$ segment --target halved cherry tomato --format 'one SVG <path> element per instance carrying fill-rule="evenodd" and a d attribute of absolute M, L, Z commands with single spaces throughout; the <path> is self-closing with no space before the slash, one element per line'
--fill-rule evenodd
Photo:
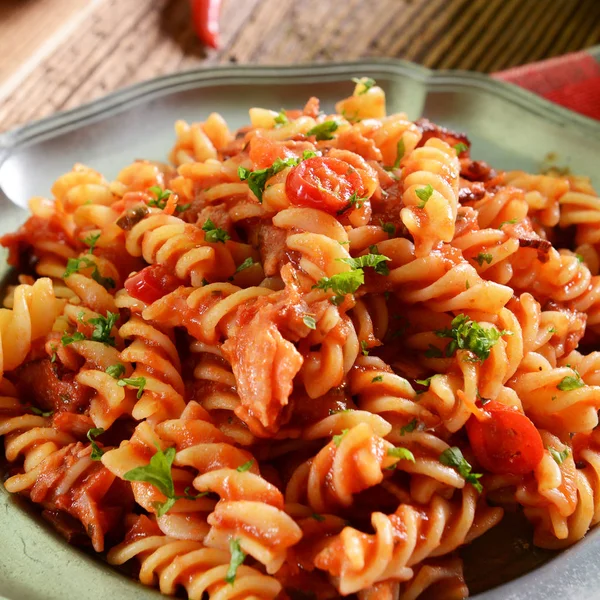
<path fill-rule="evenodd" d="M 291 203 L 295 205 L 316 208 L 334 214 L 347 206 L 351 197 L 355 194 L 359 198 L 365 195 L 366 191 L 360 175 L 351 165 L 340 159 L 324 157 L 314 157 L 303 161 L 289 172 L 286 182 L 286 193 Z"/>
<path fill-rule="evenodd" d="M 492 473 L 501 474 L 525 474 L 533 470 L 543 457 L 544 447 L 541 437 L 537 429 L 530 419 L 525 415 L 512 408 L 491 400 L 483 409 L 490 415 L 489 419 L 479 421 L 475 416 L 471 416 L 466 425 L 467 432 L 473 452 L 481 466 Z"/>
<path fill-rule="evenodd" d="M 126 280 L 124 285 L 130 296 L 148 304 L 152 303 L 181 286 L 183 283 L 179 278 L 169 272 L 163 265 L 155 264 L 145 268 L 131 276 Z"/>

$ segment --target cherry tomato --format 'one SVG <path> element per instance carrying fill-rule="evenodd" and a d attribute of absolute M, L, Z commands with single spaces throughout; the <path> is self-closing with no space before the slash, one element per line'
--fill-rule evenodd
<path fill-rule="evenodd" d="M 290 171 L 286 181 L 286 193 L 291 204 L 320 209 L 333 214 L 348 206 L 350 198 L 355 194 L 358 199 L 365 195 L 365 189 L 359 173 L 345 161 L 336 158 L 314 157 L 304 161 Z"/>
<path fill-rule="evenodd" d="M 474 453 L 479 463 L 488 471 L 498 474 L 525 474 L 533 470 L 542 458 L 544 450 L 542 439 L 537 429 L 528 417 L 514 409 L 492 400 L 483 409 L 490 415 L 489 419 L 481 421 L 472 415 L 466 425 L 467 433 Z"/>
<path fill-rule="evenodd" d="M 129 277 L 124 284 L 130 296 L 148 304 L 152 303 L 181 286 L 183 283 L 180 279 L 169 272 L 166 267 L 156 264 L 147 267 Z"/>

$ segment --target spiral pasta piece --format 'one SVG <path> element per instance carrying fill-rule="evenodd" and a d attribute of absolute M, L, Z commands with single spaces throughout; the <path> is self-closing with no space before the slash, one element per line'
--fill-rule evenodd
<path fill-rule="evenodd" d="M 316 567 L 330 572 L 340 593 L 344 595 L 352 593 L 386 580 L 407 581 L 413 577 L 412 567 L 428 557 L 438 556 L 451 551 L 496 524 L 502 516 L 502 509 L 478 506 L 476 490 L 465 488 L 459 503 L 453 503 L 437 495 L 428 506 L 418 507 L 402 504 L 392 516 L 373 512 L 371 520 L 375 534 L 365 534 L 348 526 L 327 545 L 315 559 Z"/>
<path fill-rule="evenodd" d="M 184 588 L 190 600 L 200 600 L 205 597 L 221 600 L 231 600 L 247 598 L 256 598 L 270 600 L 275 599 L 281 590 L 281 586 L 276 580 L 251 567 L 243 565 L 237 568 L 234 586 L 226 579 L 231 558 L 229 551 L 205 547 L 199 542 L 180 540 L 162 535 L 151 535 L 126 541 L 110 550 L 107 557 L 110 564 L 121 565 L 134 558 L 140 562 L 140 581 L 147 586 L 158 586 L 163 594 L 174 595 L 180 586 Z"/>
<path fill-rule="evenodd" d="M 406 207 L 401 212 L 402 221 L 415 240 L 415 252 L 418 257 L 426 256 L 440 241 L 449 242 L 453 239 L 458 205 L 458 185 L 459 165 L 455 150 L 443 141 L 433 137 L 421 147 L 413 151 L 403 162 L 403 180 L 404 186 L 403 201 Z"/>
<path fill-rule="evenodd" d="M 13 370 L 23 362 L 31 348 L 32 343 L 50 332 L 56 319 L 62 311 L 65 302 L 56 299 L 53 290 L 51 281 L 46 278 L 40 278 L 32 285 L 19 285 L 15 290 L 12 310 L 0 309 L 0 375 L 5 372 Z"/>

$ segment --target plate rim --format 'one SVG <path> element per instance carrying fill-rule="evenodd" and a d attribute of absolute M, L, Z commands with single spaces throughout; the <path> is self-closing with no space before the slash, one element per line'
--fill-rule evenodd
<path fill-rule="evenodd" d="M 300 81 L 304 78 L 313 82 L 336 80 L 345 75 L 366 72 L 371 68 L 402 77 L 407 77 L 425 85 L 427 91 L 453 86 L 483 90 L 500 95 L 503 99 L 556 124 L 566 127 L 574 127 L 582 133 L 600 135 L 600 122 L 570 111 L 517 86 L 491 77 L 485 74 L 462 71 L 433 71 L 425 67 L 399 59 L 374 58 L 354 61 L 330 63 L 308 63 L 288 66 L 222 65 L 203 67 L 165 75 L 125 87 L 73 109 L 22 125 L 0 134 L 0 167 L 12 151 L 45 139 L 50 139 L 107 116 L 112 111 L 124 109 L 146 99 L 150 100 L 188 89 L 217 86 L 236 82 L 251 85 L 254 79 L 263 84 L 272 79 L 283 85 L 288 81 Z M 582 579 L 582 568 L 590 569 L 594 566 L 600 532 L 600 526 L 594 531 L 590 531 L 586 538 L 545 564 L 513 580 L 475 596 L 483 600 L 536 600 L 545 595 L 534 591 L 543 587 L 547 598 L 555 597 L 552 592 L 559 592 L 569 599 L 581 598 L 578 594 L 589 592 L 592 583 L 600 590 L 600 572 L 593 578 Z M 108 572 L 117 573 L 95 558 L 93 563 L 102 569 L 101 578 Z M 557 574 L 568 573 L 565 577 L 571 585 L 561 588 L 557 582 Z M 154 590 L 139 584 L 138 594 L 149 594 Z M 0 495 L 0 508 L 3 503 L 4 489 Z M 76 547 L 68 551 L 83 554 Z M 29 520 L 36 521 L 14 506 Z M 64 563 L 67 578 L 69 563 Z M 3 585 L 0 581 L 0 598 Z M 593 597 L 600 597 L 599 590 Z M 125 581 L 125 576 L 116 574 Z"/>
<path fill-rule="evenodd" d="M 483 73 L 460 70 L 433 70 L 412 62 L 395 58 L 376 57 L 349 61 L 318 63 L 303 63 L 295 65 L 227 65 L 203 66 L 164 75 L 123 87 L 77 107 L 20 125 L 0 133 L 0 168 L 14 149 L 42 140 L 49 139 L 85 124 L 94 122 L 106 113 L 133 105 L 146 98 L 151 99 L 179 91 L 218 84 L 231 84 L 240 79 L 274 79 L 279 84 L 285 84 L 285 80 L 304 77 L 323 80 L 358 70 L 378 69 L 409 78 L 425 85 L 428 91 L 448 85 L 479 89 L 502 96 L 505 100 L 541 117 L 563 126 L 575 127 L 600 136 L 600 122 L 554 103 L 526 89 Z M 600 45 L 585 51 L 600 59 Z"/>

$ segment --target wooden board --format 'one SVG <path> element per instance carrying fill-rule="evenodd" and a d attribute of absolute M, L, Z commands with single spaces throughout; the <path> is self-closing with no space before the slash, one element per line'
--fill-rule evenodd
<path fill-rule="evenodd" d="M 234 63 L 286 64 L 310 61 L 342 60 L 373 56 L 401 57 L 435 68 L 458 68 L 490 72 L 564 53 L 600 43 L 600 2 L 596 0 L 352 0 L 341 2 L 321 0 L 224 0 L 221 19 L 222 47 L 217 51 L 203 49 L 191 31 L 188 0 L 9 0 L 0 6 L 0 130 L 81 104 L 120 87 L 162 74 L 203 64 Z"/>

